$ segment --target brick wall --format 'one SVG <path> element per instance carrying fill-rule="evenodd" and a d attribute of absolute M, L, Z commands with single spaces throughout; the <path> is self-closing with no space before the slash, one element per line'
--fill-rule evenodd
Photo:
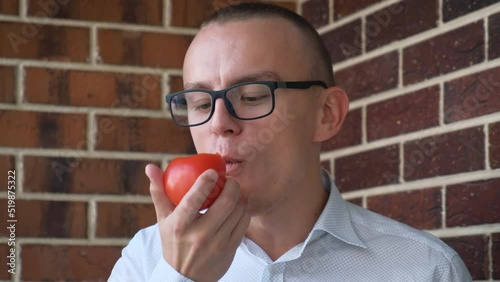
<path fill-rule="evenodd" d="M 344 127 L 338 136 L 324 143 L 322 157 L 323 165 L 332 172 L 344 197 L 357 204 L 436 235 L 441 238 L 460 254 L 476 281 L 500 280 L 500 53 L 500 1 L 414 0 L 395 1 L 389 0 L 311 0 L 300 2 L 301 13 L 315 25 L 329 48 L 338 85 L 347 90 L 351 100 L 350 111 Z"/>
<path fill-rule="evenodd" d="M 9 230 L 0 228 L 0 280 L 105 280 L 123 247 L 136 231 L 155 222 L 155 218 L 143 169 L 148 161 L 164 166 L 170 158 L 195 152 L 189 132 L 173 125 L 167 114 L 162 94 L 183 88 L 180 77 L 183 55 L 201 20 L 216 9 L 238 0 L 150 0 L 146 1 L 2 0 L 0 7 L 0 170 L 6 183 L 8 170 L 16 170 L 16 274 L 11 277 L 6 268 Z M 338 83 L 350 93 L 351 109 L 344 128 L 338 137 L 323 144 L 322 161 L 332 172 L 345 197 L 351 201 L 440 236 L 461 254 L 476 280 L 500 279 L 500 194 L 500 84 L 500 7 L 497 1 L 410 0 L 405 2 L 373 0 L 354 1 L 342 0 L 278 0 L 279 4 L 300 12 L 318 28 L 332 54 Z M 0 205 L 7 206 L 7 187 L 1 184 Z M 7 211 L 0 211 L 0 222 L 7 223 Z"/>
<path fill-rule="evenodd" d="M 171 158 L 196 152 L 188 131 L 173 124 L 166 109 L 162 94 L 182 89 L 181 70 L 184 54 L 202 20 L 216 9 L 237 1 L 221 0 L 150 0 L 146 1 L 124 0 L 0 0 L 0 168 L 1 179 L 0 192 L 0 223 L 0 280 L 26 281 L 83 280 L 89 281 L 106 280 L 123 247 L 138 230 L 155 223 L 154 207 L 151 203 L 144 168 L 149 161 L 164 166 Z M 16 274 L 11 276 L 7 271 L 10 232 L 5 227 L 8 219 L 7 170 L 16 170 Z M 296 10 L 298 2 L 279 0 L 280 5 Z"/>

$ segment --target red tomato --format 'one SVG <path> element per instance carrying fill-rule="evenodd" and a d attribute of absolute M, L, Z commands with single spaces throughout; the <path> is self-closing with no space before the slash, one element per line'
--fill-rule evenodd
<path fill-rule="evenodd" d="M 164 173 L 163 178 L 165 192 L 173 204 L 177 206 L 185 195 L 191 188 L 194 184 L 197 178 L 205 171 L 209 169 L 213 169 L 218 172 L 219 177 L 213 189 L 201 206 L 200 210 L 210 207 L 223 189 L 225 182 L 226 167 L 223 158 L 218 154 L 212 154 L 202 153 L 193 156 L 177 158 L 171 161 Z"/>

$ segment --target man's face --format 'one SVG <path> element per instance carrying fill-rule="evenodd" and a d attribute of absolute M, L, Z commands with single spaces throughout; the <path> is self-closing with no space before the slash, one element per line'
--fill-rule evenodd
<path fill-rule="evenodd" d="M 295 190 L 306 177 L 306 170 L 318 157 L 313 148 L 312 136 L 315 128 L 317 105 L 317 87 L 306 90 L 280 89 L 275 90 L 276 103 L 274 112 L 269 116 L 260 119 L 244 121 L 236 119 L 230 115 L 222 100 L 218 99 L 215 104 L 215 111 L 210 121 L 202 125 L 191 128 L 191 133 L 198 152 L 219 153 L 226 159 L 228 175 L 240 183 L 242 199 L 247 202 L 249 210 L 256 214 L 270 210 L 287 197 L 293 197 Z M 304 40 L 298 29 L 282 19 L 252 19 L 222 24 L 211 24 L 202 29 L 193 41 L 186 55 L 183 72 L 185 88 L 202 88 L 217 90 L 242 82 L 261 80 L 295 81 L 319 79 L 310 77 L 310 61 L 304 47 Z"/>

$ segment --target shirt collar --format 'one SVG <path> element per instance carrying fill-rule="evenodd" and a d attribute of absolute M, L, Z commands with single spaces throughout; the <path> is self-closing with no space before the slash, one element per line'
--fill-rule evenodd
<path fill-rule="evenodd" d="M 338 189 L 332 180 L 331 176 L 326 170 L 322 169 L 321 175 L 323 181 L 323 185 L 328 192 L 329 190 L 329 198 L 322 212 L 305 243 L 318 237 L 324 232 L 317 232 L 319 231 L 323 231 L 346 243 L 360 247 L 366 248 L 366 246 L 359 237 L 353 227 L 350 213 L 345 200 L 343 200 Z"/>

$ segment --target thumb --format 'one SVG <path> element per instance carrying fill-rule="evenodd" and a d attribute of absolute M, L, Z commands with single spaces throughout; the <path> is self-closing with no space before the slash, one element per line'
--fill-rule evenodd
<path fill-rule="evenodd" d="M 170 215 L 174 209 L 174 206 L 169 199 L 164 191 L 162 178 L 163 176 L 163 171 L 157 166 L 152 164 L 148 164 L 145 168 L 145 172 L 148 177 L 150 181 L 150 185 L 149 189 L 155 209 L 158 223 L 162 219 L 163 219 Z"/>

